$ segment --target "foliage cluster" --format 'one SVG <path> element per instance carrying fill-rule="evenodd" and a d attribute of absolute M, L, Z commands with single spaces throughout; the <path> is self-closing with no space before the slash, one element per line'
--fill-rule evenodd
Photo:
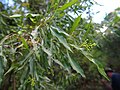
<path fill-rule="evenodd" d="M 96 69 L 105 77 L 107 78 L 101 63 L 98 58 L 99 57 L 98 46 L 99 46 L 98 35 L 103 35 L 96 32 L 96 28 L 100 28 L 96 24 L 92 23 L 92 19 L 90 15 L 90 7 L 96 2 L 89 0 L 23 0 L 25 1 L 19 0 L 14 0 L 14 6 L 4 5 L 0 4 L 0 62 L 0 89 L 5 90 L 54 90 L 69 89 L 68 86 L 71 85 L 73 89 L 78 82 L 85 85 L 80 89 L 84 89 L 84 87 L 90 88 L 85 81 L 91 81 L 94 85 L 99 78 L 100 78 Z M 83 11 L 87 13 L 88 17 L 87 19 L 82 18 Z M 74 13 L 77 17 L 72 17 L 75 15 L 70 15 L 70 13 Z M 95 72 L 89 75 L 90 72 Z M 104 24 L 108 25 L 105 21 Z"/>

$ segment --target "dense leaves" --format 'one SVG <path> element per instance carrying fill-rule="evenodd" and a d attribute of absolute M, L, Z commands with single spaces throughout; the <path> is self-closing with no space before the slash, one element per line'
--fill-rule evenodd
<path fill-rule="evenodd" d="M 18 89 L 19 90 L 49 90 L 64 89 L 68 86 L 74 81 L 85 78 L 86 74 L 84 68 L 85 70 L 84 64 L 87 63 L 89 67 L 93 65 L 94 66 L 94 70 L 98 69 L 98 70 L 103 76 L 107 78 L 105 74 L 101 63 L 94 57 L 96 56 L 93 52 L 95 47 L 97 47 L 95 39 L 96 33 L 91 17 L 88 19 L 84 19 L 81 17 L 84 11 L 89 9 L 93 3 L 88 0 L 45 0 L 30 0 L 26 1 L 18 0 L 19 1 L 14 0 L 14 6 L 6 6 L 9 8 L 4 8 L 0 13 L 0 61 L 0 87 L 2 90 L 6 90 L 10 89 L 14 90 Z M 73 13 L 77 15 L 77 17 L 71 15 L 68 13 Z"/>

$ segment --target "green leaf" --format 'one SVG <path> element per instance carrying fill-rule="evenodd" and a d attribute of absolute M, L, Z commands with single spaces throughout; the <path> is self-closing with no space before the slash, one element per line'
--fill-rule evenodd
<path fill-rule="evenodd" d="M 12 63 L 11 67 L 10 67 L 4 75 L 4 76 L 11 72 L 11 71 L 17 67 L 17 64 L 13 63 Z"/>
<path fill-rule="evenodd" d="M 26 49 L 29 49 L 28 45 L 24 38 L 22 37 L 20 37 L 21 40 Z"/>
<path fill-rule="evenodd" d="M 64 10 L 76 3 L 78 0 L 72 0 L 72 1 L 63 5 L 62 7 L 58 8 L 58 10 Z"/>
<path fill-rule="evenodd" d="M 7 25 L 5 21 L 4 21 L 2 17 L 0 17 L 0 21 L 5 25 Z"/>
<path fill-rule="evenodd" d="M 116 16 L 112 22 L 114 23 L 118 23 L 116 22 L 120 21 L 120 17 L 118 16 Z"/>
<path fill-rule="evenodd" d="M 4 71 L 3 58 L 4 57 L 0 56 L 0 86 L 1 84 Z"/>
<path fill-rule="evenodd" d="M 38 30 L 40 26 L 40 25 L 36 27 L 31 33 L 31 34 L 33 37 L 33 39 L 36 39 L 38 35 Z"/>
<path fill-rule="evenodd" d="M 36 23 L 34 19 L 32 18 L 29 19 L 34 23 Z"/>
<path fill-rule="evenodd" d="M 42 50 L 47 54 L 49 55 L 47 56 L 51 56 L 52 54 L 50 50 L 45 48 L 42 44 Z"/>
<path fill-rule="evenodd" d="M 78 26 L 81 19 L 81 15 L 76 18 L 70 31 L 70 32 L 72 35 L 73 31 L 75 31 Z"/>
<path fill-rule="evenodd" d="M 3 53 L 3 48 L 4 47 L 0 46 L 0 55 L 1 59 L 0 60 L 4 59 L 3 60 L 3 64 L 5 68 L 7 64 L 7 60 L 4 54 Z"/>
<path fill-rule="evenodd" d="M 34 71 L 34 61 L 32 57 L 31 57 L 29 61 L 30 73 L 33 77 Z"/>
<path fill-rule="evenodd" d="M 70 44 L 71 46 L 78 50 L 79 50 L 83 49 L 78 46 L 73 44 Z"/>
<path fill-rule="evenodd" d="M 34 14 L 28 13 L 24 15 L 27 17 L 33 17 L 40 16 L 40 14 Z"/>
<path fill-rule="evenodd" d="M 78 63 L 71 59 L 71 58 L 68 52 L 67 51 L 67 55 L 70 63 L 72 67 L 76 72 L 81 74 L 81 76 L 85 78 L 85 75 L 83 70 Z"/>
<path fill-rule="evenodd" d="M 52 26 L 51 27 L 51 28 L 57 30 L 57 32 L 61 33 L 67 36 L 71 36 L 69 34 L 64 31 L 59 29 L 59 28 Z"/>
<path fill-rule="evenodd" d="M 23 16 L 28 17 L 33 17 L 40 16 L 40 14 L 34 14 L 28 13 Z M 8 17 L 13 18 L 18 18 L 24 15 L 19 14 L 15 14 Z"/>
<path fill-rule="evenodd" d="M 29 54 L 28 52 L 28 56 L 27 54 L 23 60 L 19 62 L 19 65 L 22 65 L 17 69 L 20 70 L 24 68 L 24 67 L 27 63 L 28 57 L 29 59 L 30 55 L 31 57 L 34 51 L 33 50 L 30 50 Z"/>
<path fill-rule="evenodd" d="M 15 14 L 9 17 L 13 18 L 17 18 L 23 16 L 20 14 Z"/>
<path fill-rule="evenodd" d="M 24 69 L 24 73 L 23 71 L 20 79 L 21 84 L 25 83 L 24 82 L 24 79 L 27 77 L 28 73 L 28 68 L 30 67 L 25 67 Z"/>
<path fill-rule="evenodd" d="M 108 81 L 109 79 L 106 74 L 103 68 L 100 68 L 99 66 L 97 67 L 100 74 L 104 76 Z"/>
<path fill-rule="evenodd" d="M 82 52 L 85 57 L 97 66 L 97 68 L 100 74 L 104 76 L 105 78 L 109 80 L 107 76 L 106 77 L 106 73 L 105 73 L 103 68 L 102 63 L 101 63 L 97 60 L 94 59 L 91 54 L 87 52 L 82 49 L 81 50 Z"/>
<path fill-rule="evenodd" d="M 55 59 L 53 59 L 53 61 L 64 68 L 64 66 L 59 60 Z"/>
<path fill-rule="evenodd" d="M 61 35 L 57 33 L 53 30 L 50 28 L 52 35 L 57 37 L 61 44 L 62 43 L 64 46 L 65 47 L 70 51 L 72 52 L 72 51 L 67 42 L 65 38 Z"/>
<path fill-rule="evenodd" d="M 97 68 L 100 74 L 102 75 L 107 79 L 108 79 L 105 72 L 104 71 L 102 64 L 97 60 L 94 59 L 91 54 L 86 51 L 84 51 L 84 49 L 72 44 L 69 44 L 78 50 L 80 50 L 85 57 L 97 66 Z"/>
<path fill-rule="evenodd" d="M 91 21 L 85 26 L 87 30 L 83 37 L 84 38 L 88 35 L 91 29 L 91 24 L 92 26 Z"/>
<path fill-rule="evenodd" d="M 0 45 L 2 45 L 5 41 L 6 40 L 9 38 L 9 35 L 5 36 L 0 42 Z"/>

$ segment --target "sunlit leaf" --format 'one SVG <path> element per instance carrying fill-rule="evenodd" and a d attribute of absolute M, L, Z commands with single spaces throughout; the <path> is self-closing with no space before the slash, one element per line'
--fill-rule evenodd
<path fill-rule="evenodd" d="M 22 16 L 21 14 L 15 14 L 9 17 L 13 18 L 18 18 Z"/>
<path fill-rule="evenodd" d="M 108 81 L 109 79 L 106 74 L 104 70 L 104 68 L 100 68 L 99 66 L 97 67 L 100 74 L 104 76 Z"/>
<path fill-rule="evenodd" d="M 36 14 L 28 13 L 23 15 L 26 17 L 33 17 L 40 16 L 40 14 Z M 14 18 L 18 18 L 22 16 L 21 14 L 15 14 L 8 17 Z"/>
<path fill-rule="evenodd" d="M 77 17 L 74 22 L 70 31 L 70 33 L 74 33 L 72 32 L 75 31 L 78 26 L 81 19 L 81 15 Z"/>
<path fill-rule="evenodd" d="M 71 36 L 69 34 L 64 31 L 59 29 L 59 28 L 52 26 L 51 27 L 51 28 L 57 30 L 57 32 L 61 33 L 67 36 Z"/>
<path fill-rule="evenodd" d="M 26 41 L 23 37 L 20 37 L 21 40 L 26 49 L 29 49 L 28 45 Z"/>
<path fill-rule="evenodd" d="M 40 16 L 40 14 L 36 14 L 28 13 L 24 15 L 27 17 L 33 17 Z"/>

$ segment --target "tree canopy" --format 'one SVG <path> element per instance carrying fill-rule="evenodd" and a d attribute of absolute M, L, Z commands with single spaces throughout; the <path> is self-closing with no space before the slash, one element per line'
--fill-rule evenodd
<path fill-rule="evenodd" d="M 90 80 L 90 76 L 88 76 L 89 72 L 93 71 L 98 74 L 97 70 L 102 75 L 107 79 L 102 62 L 100 57 L 103 48 L 105 48 L 108 53 L 112 45 L 113 47 L 113 43 L 116 43 L 115 49 L 119 42 L 119 40 L 117 37 L 119 33 L 118 28 L 119 20 L 119 16 L 114 15 L 114 18 L 110 16 L 114 14 L 109 14 L 105 19 L 102 25 L 106 25 L 111 31 L 117 27 L 115 35 L 118 34 L 115 37 L 118 42 L 110 41 L 111 46 L 107 45 L 109 41 L 108 37 L 112 35 L 115 36 L 111 33 L 107 34 L 108 30 L 106 30 L 105 35 L 98 33 L 96 29 L 99 29 L 103 26 L 92 22 L 92 18 L 90 10 L 91 6 L 97 3 L 92 0 L 39 0 L 13 0 L 13 4 L 11 7 L 7 2 L 6 4 L 0 3 L 0 62 L 0 89 L 5 90 L 45 90 L 68 89 L 68 86 L 75 82 L 83 79 L 83 84 L 85 79 Z M 82 12 L 86 12 L 88 18 L 84 18 L 81 16 L 85 13 Z M 100 79 L 99 75 L 97 75 L 92 77 Z M 108 21 L 112 19 L 112 22 Z M 114 48 L 111 50 L 115 51 Z M 89 74 L 92 76 L 94 74 Z M 102 36 L 102 38 L 98 38 Z M 103 40 L 107 40 L 107 42 Z M 108 55 L 105 51 L 106 55 Z"/>

